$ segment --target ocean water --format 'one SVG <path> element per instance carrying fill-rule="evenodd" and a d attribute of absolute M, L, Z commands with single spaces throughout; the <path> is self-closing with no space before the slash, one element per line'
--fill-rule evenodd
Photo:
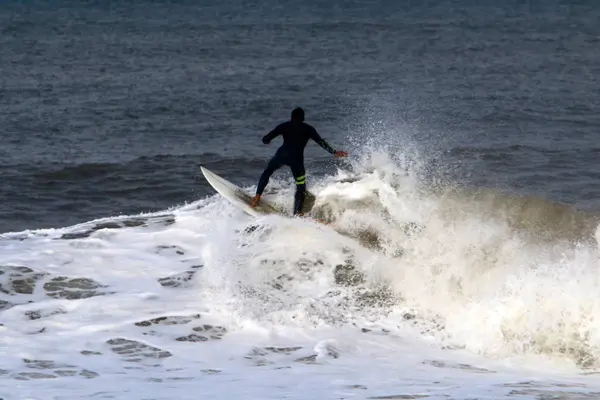
<path fill-rule="evenodd" d="M 599 209 L 600 52 L 600 4 L 590 1 L 481 2 L 465 1 L 372 1 L 186 2 L 120 2 L 10 1 L 0 5 L 0 110 L 2 146 L 0 156 L 0 399 L 19 399 L 594 399 L 600 397 Z M 201 164 L 251 192 L 278 142 L 265 147 L 259 139 L 299 105 L 305 108 L 308 120 L 334 147 L 351 153 L 347 160 L 334 159 L 312 142 L 305 151 L 309 190 L 317 196 L 311 215 L 329 221 L 327 225 L 279 214 L 253 219 L 216 194 L 198 171 Z M 288 170 L 275 173 L 263 197 L 291 212 L 294 187 Z"/>

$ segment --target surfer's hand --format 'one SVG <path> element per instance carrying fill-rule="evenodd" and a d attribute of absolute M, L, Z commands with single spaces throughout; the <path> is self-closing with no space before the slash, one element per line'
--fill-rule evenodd
<path fill-rule="evenodd" d="M 334 154 L 335 157 L 347 157 L 348 153 L 343 151 L 336 151 Z"/>

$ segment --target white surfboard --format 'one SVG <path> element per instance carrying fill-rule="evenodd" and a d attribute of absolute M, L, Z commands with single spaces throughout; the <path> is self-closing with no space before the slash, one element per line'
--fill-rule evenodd
<path fill-rule="evenodd" d="M 287 213 L 271 204 L 262 197 L 256 207 L 250 207 L 252 196 L 239 187 L 227 180 L 204 167 L 200 166 L 201 170 L 206 179 L 216 191 L 232 203 L 248 214 L 257 217 L 263 215 L 274 214 L 287 215 Z M 304 213 L 308 213 L 314 204 L 316 197 L 307 191 L 306 199 L 303 208 Z"/>
<path fill-rule="evenodd" d="M 256 207 L 251 207 L 250 205 L 252 197 L 239 187 L 204 167 L 201 165 L 201 170 L 206 179 L 216 191 L 232 203 L 250 215 L 255 216 L 265 215 L 274 213 L 283 214 L 282 212 L 263 199 L 260 200 Z"/>

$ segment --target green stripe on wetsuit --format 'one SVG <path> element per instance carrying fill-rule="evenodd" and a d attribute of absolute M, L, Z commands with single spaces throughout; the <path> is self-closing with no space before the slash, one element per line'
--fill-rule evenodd
<path fill-rule="evenodd" d="M 306 183 L 306 175 L 303 175 L 296 178 L 295 179 L 297 185 L 301 185 Z"/>

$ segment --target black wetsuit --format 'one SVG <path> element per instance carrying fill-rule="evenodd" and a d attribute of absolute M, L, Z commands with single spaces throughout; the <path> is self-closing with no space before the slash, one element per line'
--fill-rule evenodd
<path fill-rule="evenodd" d="M 303 122 L 295 121 L 292 120 L 282 123 L 262 138 L 263 143 L 267 144 L 279 135 L 283 135 L 283 143 L 269 162 L 261 176 L 258 183 L 256 194 L 261 195 L 268 183 L 269 179 L 273 173 L 284 165 L 289 166 L 295 179 L 296 187 L 294 210 L 294 215 L 299 214 L 301 212 L 305 197 L 306 187 L 306 180 L 304 162 L 304 149 L 309 139 L 313 140 L 330 153 L 334 154 L 335 150 L 322 138 L 312 126 Z"/>

